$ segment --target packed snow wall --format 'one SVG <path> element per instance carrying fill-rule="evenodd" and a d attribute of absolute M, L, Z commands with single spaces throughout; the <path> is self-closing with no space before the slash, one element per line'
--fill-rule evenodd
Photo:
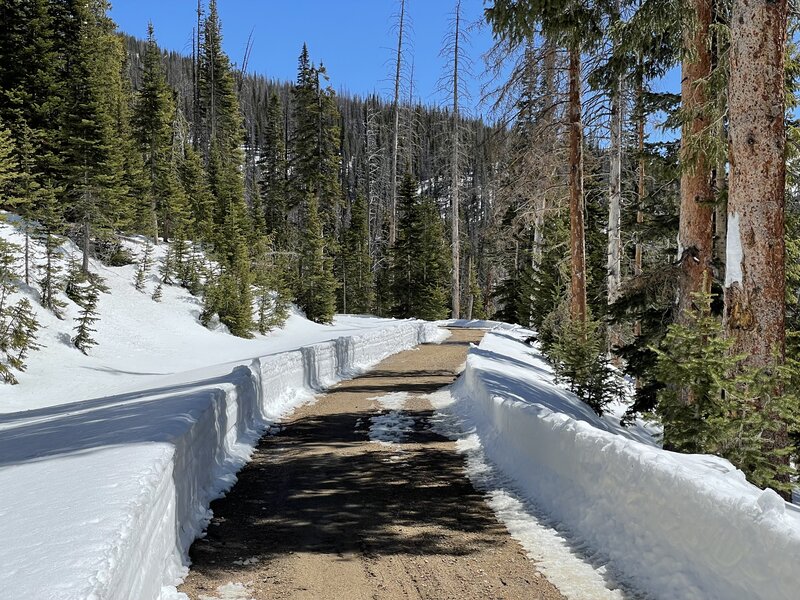
<path fill-rule="evenodd" d="M 554 387 L 539 365 L 521 363 L 525 356 L 532 356 L 530 348 L 508 339 L 509 335 L 489 332 L 480 347 L 471 349 L 464 372 L 454 389 L 455 411 L 464 421 L 465 427 L 478 433 L 488 459 L 514 482 L 514 486 L 585 552 L 591 552 L 593 561 L 606 564 L 620 577 L 652 598 L 789 600 L 797 597 L 797 560 L 800 555 L 800 513 L 771 490 L 761 490 L 746 482 L 743 474 L 724 459 L 707 455 L 680 455 L 607 431 L 576 417 L 574 396 Z"/>
<path fill-rule="evenodd" d="M 3 507 L 16 516 L 8 533 L 14 536 L 16 563 L 5 565 L 3 598 L 57 598 L 61 600 L 149 600 L 184 597 L 174 589 L 187 572 L 189 546 L 210 521 L 209 503 L 234 485 L 237 471 L 247 462 L 258 439 L 275 421 L 326 387 L 355 374 L 390 355 L 421 343 L 441 340 L 446 334 L 431 322 L 399 321 L 360 334 L 253 359 L 249 364 L 234 363 L 176 375 L 154 388 L 49 409 L 37 422 L 37 412 L 15 443 L 12 433 L 2 443 L 30 446 L 20 470 L 6 469 L 2 481 L 16 505 Z M 43 497 L 58 498 L 58 502 L 37 502 Z M 41 515 L 36 507 L 45 507 L 47 512 Z"/>

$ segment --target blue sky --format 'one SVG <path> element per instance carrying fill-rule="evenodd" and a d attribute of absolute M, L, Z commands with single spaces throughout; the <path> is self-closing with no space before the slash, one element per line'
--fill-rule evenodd
<path fill-rule="evenodd" d="M 391 94 L 392 46 L 397 43 L 392 25 L 399 4 L 393 0 L 218 0 L 223 32 L 224 47 L 234 62 L 241 63 L 248 36 L 252 29 L 254 42 L 248 70 L 280 79 L 294 80 L 296 73 L 297 58 L 303 43 L 307 42 L 313 62 L 326 64 L 333 87 L 361 94 L 374 92 L 387 96 Z M 412 26 L 410 41 L 413 47 L 416 97 L 426 103 L 436 103 L 445 98 L 435 90 L 445 64 L 439 53 L 448 28 L 454 4 L 453 0 L 407 0 L 407 10 Z M 148 20 L 152 20 L 160 46 L 190 54 L 192 30 L 195 20 L 196 0 L 113 0 L 111 15 L 123 32 L 145 38 Z M 470 53 L 479 72 L 481 54 L 491 46 L 491 35 L 487 28 L 471 33 Z M 468 21 L 481 20 L 484 5 L 482 0 L 468 0 L 463 4 Z M 472 86 L 473 96 L 479 96 L 477 83 Z"/>
<path fill-rule="evenodd" d="M 308 44 L 312 60 L 326 65 L 333 87 L 360 95 L 376 92 L 386 97 L 391 95 L 393 47 L 397 42 L 393 27 L 398 0 L 217 0 L 222 22 L 224 47 L 234 62 L 241 63 L 247 40 L 252 30 L 254 43 L 247 71 L 285 80 L 295 80 L 297 59 L 304 41 Z M 408 57 L 414 59 L 415 98 L 427 104 L 444 103 L 446 95 L 436 90 L 446 64 L 439 52 L 450 25 L 455 0 L 407 0 L 407 13 L 411 26 Z M 192 29 L 195 23 L 196 0 L 113 0 L 111 14 L 121 30 L 141 38 L 145 38 L 148 20 L 152 20 L 158 41 L 162 47 L 191 54 Z M 485 26 L 471 29 L 468 53 L 472 56 L 474 76 L 468 85 L 473 100 L 464 104 L 473 107 L 473 113 L 486 112 L 476 105 L 480 95 L 481 56 L 492 44 L 490 29 Z M 464 0 L 464 15 L 468 22 L 483 23 L 484 0 Z M 673 71 L 655 88 L 677 90 L 679 86 L 679 72 Z"/>

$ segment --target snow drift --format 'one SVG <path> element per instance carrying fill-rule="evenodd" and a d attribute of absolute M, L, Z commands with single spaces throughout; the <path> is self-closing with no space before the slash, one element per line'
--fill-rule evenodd
<path fill-rule="evenodd" d="M 707 455 L 680 455 L 659 449 L 643 428 L 622 429 L 611 419 L 601 419 L 573 396 L 552 383 L 552 373 L 540 355 L 519 341 L 532 332 L 507 327 L 489 332 L 479 347 L 470 351 L 463 376 L 453 388 L 454 403 L 444 409 L 462 420 L 462 430 L 477 432 L 487 458 L 512 481 L 515 488 L 560 527 L 564 534 L 597 564 L 605 564 L 614 576 L 650 597 L 695 599 L 788 599 L 797 597 L 796 559 L 800 556 L 800 513 L 771 490 L 761 490 L 746 482 L 743 474 L 725 460 Z"/>
<path fill-rule="evenodd" d="M 234 484 L 236 471 L 247 461 L 258 438 L 270 424 L 322 388 L 350 376 L 394 353 L 440 337 L 436 325 L 415 321 L 398 321 L 367 332 L 254 359 L 248 363 L 164 378 L 156 388 L 0 416 L 0 478 L 3 548 L 0 581 L 5 598 L 140 600 L 175 596 L 175 586 L 186 573 L 187 550 L 210 519 L 209 503 Z"/>

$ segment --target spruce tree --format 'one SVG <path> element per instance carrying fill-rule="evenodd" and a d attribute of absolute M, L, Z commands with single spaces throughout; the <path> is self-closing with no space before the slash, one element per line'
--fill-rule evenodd
<path fill-rule="evenodd" d="M 15 196 L 16 186 L 14 185 L 18 175 L 19 164 L 16 157 L 15 144 L 10 131 L 3 126 L 2 122 L 0 122 L 0 205 L 11 208 Z"/>
<path fill-rule="evenodd" d="M 140 150 L 144 158 L 144 165 L 149 181 L 148 195 L 150 200 L 145 214 L 139 217 L 142 224 L 156 244 L 174 195 L 182 192 L 177 183 L 173 157 L 173 124 L 176 108 L 173 98 L 173 94 L 167 82 L 161 62 L 161 53 L 156 43 L 152 22 L 148 26 L 148 33 L 141 87 L 137 95 L 134 119 L 135 131 Z"/>
<path fill-rule="evenodd" d="M 284 268 L 285 261 L 281 261 L 281 255 L 276 253 L 269 237 L 265 236 L 256 241 L 254 252 L 254 264 L 253 269 L 256 306 L 256 326 L 259 332 L 264 335 L 274 328 L 282 325 L 287 318 L 290 300 Z"/>
<path fill-rule="evenodd" d="M 95 235 L 105 236 L 115 228 L 115 216 L 120 215 L 119 202 L 127 191 L 122 187 L 123 161 L 117 137 L 115 113 L 120 99 L 114 95 L 119 89 L 118 83 L 122 73 L 122 51 L 120 39 L 115 36 L 113 22 L 105 15 L 109 4 L 104 0 L 92 0 L 87 4 L 71 4 L 73 27 L 66 47 L 71 56 L 66 73 L 67 94 L 66 107 L 61 128 L 66 190 L 71 200 L 68 215 L 72 221 L 81 224 L 82 270 L 88 274 L 90 256 Z"/>
<path fill-rule="evenodd" d="M 371 267 L 371 257 L 369 251 L 369 237 L 367 208 L 363 195 L 358 194 L 351 208 L 349 226 L 344 230 L 340 260 L 341 264 L 340 275 L 341 286 L 339 290 L 340 306 L 343 312 L 358 313 L 371 313 L 374 303 L 374 285 Z"/>
<path fill-rule="evenodd" d="M 84 354 L 88 354 L 88 350 L 98 342 L 91 336 L 97 331 L 92 327 L 99 319 L 97 310 L 99 299 L 100 290 L 96 282 L 90 278 L 89 278 L 80 286 L 83 288 L 80 295 L 81 299 L 79 315 L 76 319 L 75 335 L 71 340 L 74 346 Z"/>
<path fill-rule="evenodd" d="M 298 305 L 305 313 L 307 318 L 313 321 L 321 323 L 331 323 L 335 310 L 336 290 L 337 286 L 332 271 L 332 259 L 326 254 L 326 242 L 323 232 L 323 228 L 320 216 L 318 212 L 316 198 L 313 194 L 309 194 L 304 204 L 305 208 L 304 216 L 305 230 L 305 236 L 302 243 L 302 250 L 300 267 Z"/>
<path fill-rule="evenodd" d="M 259 163 L 261 208 L 265 211 L 263 215 L 267 233 L 271 235 L 279 247 L 284 249 L 288 248 L 286 180 L 287 173 L 285 155 L 283 124 L 283 111 L 279 97 L 273 92 L 269 100 L 264 135 Z"/>
<path fill-rule="evenodd" d="M 18 247 L 0 238 L 0 381 L 12 384 L 19 383 L 13 371 L 24 371 L 26 358 L 29 352 L 40 348 L 36 341 L 36 336 L 39 326 L 29 301 L 24 298 L 13 304 L 12 296 L 17 290 L 15 281 L 19 278 L 16 269 L 16 255 L 19 251 Z"/>
<path fill-rule="evenodd" d="M 213 221 L 216 227 L 212 234 L 214 257 L 221 263 L 222 273 L 217 283 L 218 293 L 212 294 L 212 302 L 207 310 L 215 310 L 221 320 L 235 336 L 249 337 L 252 326 L 252 304 L 250 260 L 247 244 L 252 228 L 251 218 L 245 202 L 242 169 L 245 159 L 241 147 L 244 140 L 243 120 L 240 113 L 233 71 L 229 58 L 222 50 L 221 29 L 216 0 L 211 0 L 204 28 L 200 59 L 199 82 L 202 139 L 200 145 L 205 161 L 210 190 L 215 202 Z"/>
<path fill-rule="evenodd" d="M 63 318 L 62 309 L 67 305 L 57 296 L 63 287 L 61 262 L 62 256 L 60 250 L 62 241 L 60 237 L 63 233 L 65 226 L 60 206 L 54 192 L 50 186 L 45 187 L 51 192 L 44 198 L 37 215 L 39 223 L 34 236 L 44 249 L 44 262 L 38 266 L 39 276 L 37 280 L 39 287 L 41 304 L 59 318 Z"/>
<path fill-rule="evenodd" d="M 393 314 L 398 317 L 411 317 L 432 320 L 445 318 L 447 314 L 449 271 L 449 263 L 444 228 L 438 207 L 433 199 L 419 196 L 413 178 L 407 172 L 398 191 L 399 211 L 397 238 L 393 254 L 393 273 L 394 305 Z"/>

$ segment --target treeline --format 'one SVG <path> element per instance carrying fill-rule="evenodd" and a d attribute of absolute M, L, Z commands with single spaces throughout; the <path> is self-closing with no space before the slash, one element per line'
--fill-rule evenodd
<path fill-rule="evenodd" d="M 61 0 L 22 2 L 0 1 L 0 17 L 10 25 L 0 35 L 0 134 L 1 207 L 19 215 L 25 237 L 24 275 L 18 271 L 16 247 L 3 243 L 3 339 L 5 379 L 14 382 L 13 371 L 24 368 L 24 356 L 35 344 L 35 319 L 29 305 L 6 305 L 20 280 L 38 287 L 41 304 L 61 318 L 65 296 L 82 307 L 73 342 L 84 353 L 92 347 L 98 295 L 106 289 L 91 268 L 91 258 L 116 266 L 137 262 L 136 288 L 144 291 L 145 274 L 154 266 L 150 244 L 135 257 L 122 243 L 123 235 L 138 234 L 168 247 L 153 300 L 160 300 L 162 285 L 179 284 L 203 298 L 202 323 L 222 322 L 234 335 L 246 337 L 281 324 L 292 301 L 311 319 L 326 324 L 337 311 L 437 319 L 447 315 L 453 269 L 448 257 L 446 210 L 454 130 L 464 150 L 458 158 L 458 181 L 469 194 L 464 202 L 469 264 L 457 266 L 473 284 L 464 290 L 476 314 L 482 314 L 492 299 L 476 282 L 489 279 L 490 263 L 481 258 L 482 233 L 490 220 L 490 182 L 495 163 L 492 144 L 496 129 L 447 109 L 428 108 L 414 101 L 413 93 L 391 105 L 374 96 L 364 99 L 337 96 L 329 85 L 324 65 L 315 65 L 304 46 L 300 51 L 297 80 L 290 85 L 243 73 L 222 50 L 222 30 L 215 0 L 200 10 L 191 58 L 160 51 L 152 25 L 145 42 L 117 33 L 105 0 L 83 3 Z M 65 237 L 73 240 L 81 250 L 81 259 L 64 265 L 58 249 Z M 29 251 L 34 238 L 47 249 L 43 258 Z"/>

